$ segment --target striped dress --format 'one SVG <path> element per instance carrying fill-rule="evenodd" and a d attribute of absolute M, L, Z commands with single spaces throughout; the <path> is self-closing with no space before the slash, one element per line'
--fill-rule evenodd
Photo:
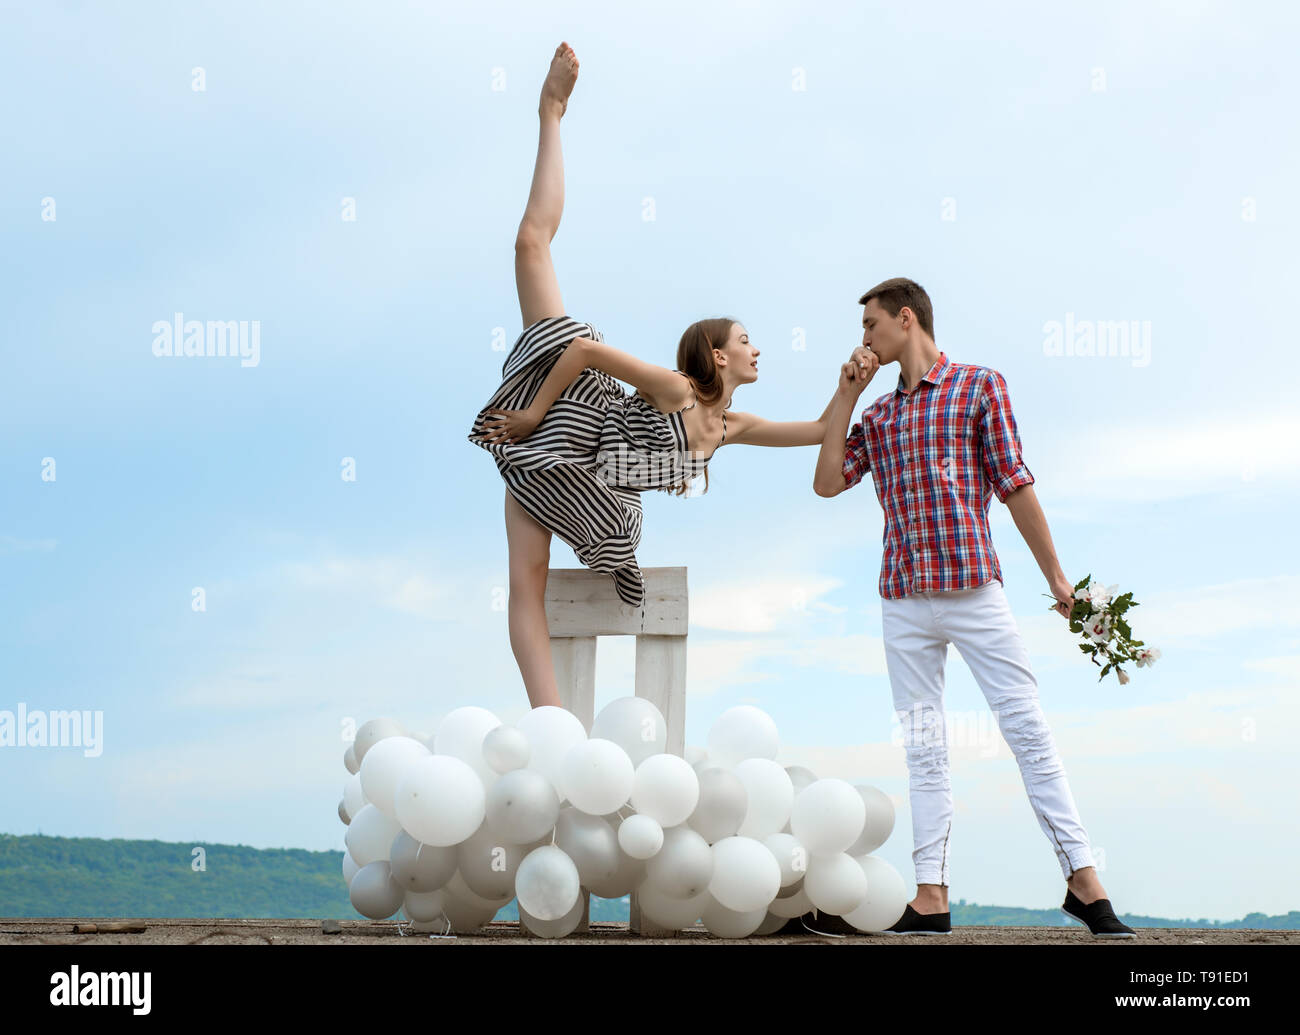
<path fill-rule="evenodd" d="M 603 371 L 587 367 L 566 387 L 531 434 L 514 444 L 481 442 L 489 409 L 526 409 L 564 349 L 577 336 L 604 342 L 603 335 L 592 325 L 563 316 L 545 318 L 525 328 L 504 361 L 501 384 L 475 418 L 468 440 L 492 453 L 508 489 L 528 514 L 568 545 L 587 568 L 612 575 L 619 599 L 638 608 L 644 601 L 643 577 L 635 556 L 642 529 L 641 491 L 672 489 L 701 475 L 712 456 L 698 461 L 689 453 L 683 410 L 666 415 Z"/>

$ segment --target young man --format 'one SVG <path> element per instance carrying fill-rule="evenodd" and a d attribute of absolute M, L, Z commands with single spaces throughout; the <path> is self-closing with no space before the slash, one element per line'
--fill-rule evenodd
<path fill-rule="evenodd" d="M 948 643 L 955 644 L 981 688 L 1018 763 L 1030 804 L 1055 852 L 1068 885 L 1062 910 L 1101 937 L 1134 937 L 1134 932 L 1118 920 L 1097 876 L 1089 844 L 1038 697 L 1028 655 L 1007 602 L 987 520 L 992 495 L 1005 503 L 1045 576 L 1060 614 L 1069 617 L 1074 588 L 1061 569 L 1022 452 L 1005 380 L 995 369 L 950 361 L 935 345 L 931 302 L 925 291 L 912 280 L 894 277 L 862 295 L 864 342 L 843 366 L 816 467 L 813 490 L 830 498 L 856 485 L 869 471 L 885 515 L 880 591 L 884 643 L 894 707 L 903 725 L 910 786 L 917 892 L 891 934 L 950 934 L 948 853 L 952 812 L 942 695 Z M 858 397 L 880 367 L 895 362 L 901 366 L 897 387 L 868 406 L 850 432 L 847 427 Z M 858 933 L 843 920 L 821 914 L 808 926 L 826 934 Z"/>

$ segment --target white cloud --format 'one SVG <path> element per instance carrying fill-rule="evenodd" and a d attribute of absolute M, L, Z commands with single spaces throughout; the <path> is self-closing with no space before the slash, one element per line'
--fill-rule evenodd
<path fill-rule="evenodd" d="M 1280 484 L 1295 489 L 1300 471 L 1300 453 L 1293 444 L 1300 438 L 1300 417 L 1290 414 L 1223 413 L 1197 409 L 1195 416 L 1179 424 L 1131 422 L 1090 430 L 1088 450 L 1077 450 L 1067 436 L 1062 436 L 1055 452 L 1047 446 L 1041 469 L 1062 473 L 1051 480 L 1050 498 L 1084 498 L 1093 504 L 1105 501 L 1148 503 L 1218 492 L 1232 492 Z"/>
<path fill-rule="evenodd" d="M 1176 644 L 1188 650 L 1205 649 L 1202 642 L 1245 631 L 1300 627 L 1300 575 L 1275 575 L 1145 594 L 1135 592 L 1139 605 L 1127 615 L 1136 637 L 1153 646 Z"/>
<path fill-rule="evenodd" d="M 420 562 L 400 558 L 378 557 L 374 558 L 336 558 L 312 563 L 290 562 L 281 566 L 276 584 L 289 584 L 312 592 L 331 591 L 351 596 L 361 596 L 380 606 L 430 620 L 444 620 L 462 615 L 467 595 L 464 585 L 459 587 L 450 580 L 446 569 L 437 570 L 436 578 L 419 570 Z"/>
<path fill-rule="evenodd" d="M 840 613 L 845 610 L 817 599 L 842 585 L 842 579 L 813 573 L 796 574 L 776 572 L 769 569 L 760 577 L 743 581 L 711 582 L 691 592 L 690 625 L 702 628 L 734 632 L 755 633 L 789 629 L 804 622 L 810 613 Z"/>
<path fill-rule="evenodd" d="M 1245 668 L 1282 676 L 1300 686 L 1300 655 L 1289 655 L 1246 660 L 1243 664 Z"/>

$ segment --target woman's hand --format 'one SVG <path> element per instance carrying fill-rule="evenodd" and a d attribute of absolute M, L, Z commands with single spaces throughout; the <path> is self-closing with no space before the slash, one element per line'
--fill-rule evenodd
<path fill-rule="evenodd" d="M 871 350 L 863 346 L 858 346 L 853 351 L 850 362 L 857 366 L 856 377 L 862 379 L 864 386 L 872 380 L 880 365 L 878 356 Z"/>
<path fill-rule="evenodd" d="M 530 409 L 523 410 L 489 410 L 489 415 L 484 418 L 484 429 L 481 435 L 482 441 L 487 444 L 513 444 L 529 436 L 541 421 L 541 416 Z"/>

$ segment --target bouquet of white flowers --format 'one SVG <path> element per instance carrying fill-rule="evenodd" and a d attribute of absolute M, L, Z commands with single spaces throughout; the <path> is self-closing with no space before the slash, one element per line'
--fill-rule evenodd
<path fill-rule="evenodd" d="M 1121 685 L 1129 683 L 1129 677 L 1120 666 L 1122 662 L 1133 661 L 1137 667 L 1151 666 L 1162 654 L 1158 649 L 1146 647 L 1142 641 L 1133 639 L 1131 629 L 1124 617 L 1129 608 L 1136 606 L 1131 592 L 1116 596 L 1117 585 L 1107 587 L 1089 575 L 1075 585 L 1074 602 L 1069 618 L 1070 631 L 1084 635 L 1080 648 L 1097 665 L 1102 667 L 1099 680 L 1114 669 Z M 1107 660 L 1103 667 L 1098 654 Z M 1050 608 L 1057 608 L 1055 600 Z"/>

